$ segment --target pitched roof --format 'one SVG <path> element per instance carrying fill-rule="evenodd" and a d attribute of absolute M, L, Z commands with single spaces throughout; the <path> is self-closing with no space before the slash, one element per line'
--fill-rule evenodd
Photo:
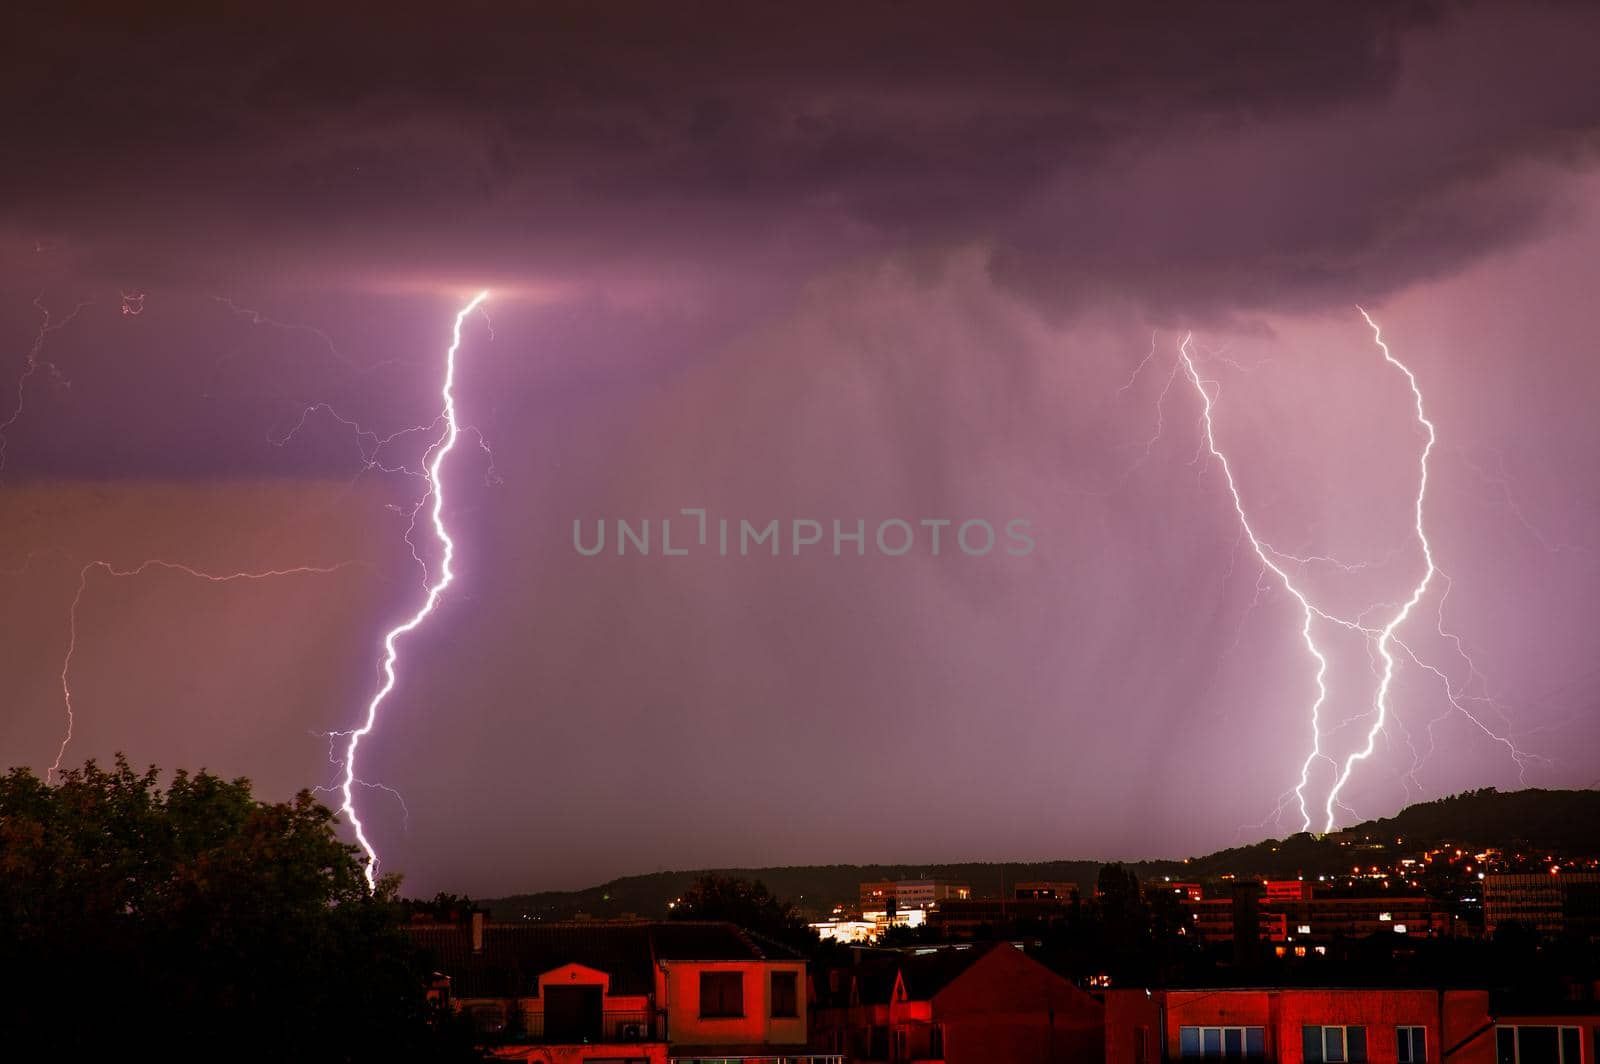
<path fill-rule="evenodd" d="M 657 960 L 667 961 L 712 961 L 768 959 L 768 954 L 747 934 L 732 924 L 694 921 L 677 921 L 652 925 Z"/>
<path fill-rule="evenodd" d="M 613 995 L 645 995 L 653 992 L 656 961 L 790 960 L 798 956 L 774 945 L 756 941 L 732 924 L 711 922 L 641 922 L 586 922 L 558 923 L 526 922 L 485 924 L 482 952 L 472 952 L 470 924 L 415 924 L 406 928 L 430 965 L 451 978 L 454 994 L 463 997 L 534 996 L 539 975 L 574 962 L 609 974 Z"/>
<path fill-rule="evenodd" d="M 963 973 L 988 952 L 988 948 L 976 946 L 968 949 L 938 951 L 933 953 L 909 957 L 900 965 L 900 972 L 906 986 L 908 998 L 912 1000 L 928 1000 Z"/>

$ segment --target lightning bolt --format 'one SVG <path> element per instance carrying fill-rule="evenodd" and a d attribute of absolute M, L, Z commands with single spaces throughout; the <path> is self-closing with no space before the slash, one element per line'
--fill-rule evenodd
<path fill-rule="evenodd" d="M 1179 363 L 1202 403 L 1202 441 L 1199 454 L 1209 453 L 1221 467 L 1241 530 L 1262 564 L 1262 575 L 1270 571 L 1300 606 L 1300 637 L 1315 664 L 1315 696 L 1307 710 L 1313 739 L 1294 788 L 1280 797 L 1272 818 L 1282 813 L 1291 800 L 1299 806 L 1303 830 L 1310 831 L 1313 818 L 1307 796 L 1312 768 L 1323 761 L 1337 773 L 1322 809 L 1324 831 L 1332 831 L 1340 811 L 1355 814 L 1339 797 L 1359 764 L 1371 758 L 1392 717 L 1391 699 L 1397 668 L 1396 648 L 1413 663 L 1439 680 L 1449 707 L 1444 713 L 1458 712 L 1490 739 L 1506 748 L 1522 774 L 1530 762 L 1544 760 L 1520 750 L 1510 737 L 1508 719 L 1493 698 L 1472 698 L 1455 686 L 1444 671 L 1424 659 L 1398 635 L 1437 579 L 1445 583 L 1445 596 L 1440 598 L 1436 631 L 1468 665 L 1470 683 L 1484 684 L 1481 672 L 1459 637 L 1445 627 L 1442 613 L 1451 582 L 1437 565 L 1425 523 L 1430 459 L 1437 441 L 1436 427 L 1426 414 L 1423 394 L 1413 371 L 1393 355 L 1373 317 L 1358 307 L 1386 363 L 1403 375 L 1412 393 L 1416 421 L 1426 437 L 1418 459 L 1418 488 L 1412 504 L 1413 528 L 1424 569 L 1402 603 L 1373 605 L 1351 620 L 1320 607 L 1293 576 L 1314 565 L 1327 565 L 1350 574 L 1387 561 L 1347 563 L 1325 554 L 1294 554 L 1275 547 L 1260 536 L 1251 523 L 1228 457 L 1217 444 L 1214 420 L 1215 384 L 1202 378 L 1191 355 L 1192 333 L 1179 344 Z M 1366 639 L 1377 684 L 1371 710 L 1324 729 L 1322 716 L 1328 697 L 1328 656 L 1315 638 L 1318 623 L 1328 623 Z M 1364 744 L 1340 762 L 1323 750 L 1323 739 L 1330 733 L 1371 716 Z M 1498 710 L 1508 729 L 1498 733 L 1467 707 L 1467 701 L 1484 702 Z M 1401 782 L 1416 783 L 1416 772 L 1427 756 L 1418 753 L 1407 732 L 1403 736 L 1412 753 L 1412 768 Z M 1380 627 L 1366 621 L 1367 616 L 1380 609 L 1393 611 Z M 1444 716 L 1429 722 L 1429 749 L 1432 753 L 1432 729 Z M 1262 591 L 1259 576 L 1253 608 Z"/>
<path fill-rule="evenodd" d="M 364 872 L 369 888 L 376 890 L 379 859 L 355 807 L 354 794 L 357 753 L 361 740 L 374 730 L 381 705 L 397 685 L 398 640 L 419 627 L 434 610 L 442 594 L 454 580 L 453 562 L 455 545 L 443 521 L 443 496 L 442 465 L 454 447 L 462 431 L 457 422 L 454 392 L 457 354 L 460 348 L 464 321 L 488 298 L 488 291 L 480 291 L 455 316 L 451 342 L 446 353 L 444 378 L 442 389 L 444 433 L 430 448 L 426 460 L 428 492 L 412 519 L 431 501 L 431 523 L 442 553 L 437 576 L 426 585 L 425 600 L 411 616 L 388 631 L 383 640 L 382 684 L 368 703 L 362 725 L 347 733 L 348 740 L 343 759 L 343 779 L 339 787 L 343 800 L 340 808 L 353 827 L 357 842 L 367 857 Z"/>
<path fill-rule="evenodd" d="M 69 613 L 69 639 L 60 674 L 60 683 L 66 719 L 66 729 L 55 760 L 46 773 L 47 784 L 59 773 L 74 731 L 75 713 L 70 677 L 71 669 L 78 648 L 78 616 L 92 573 L 98 569 L 113 577 L 134 577 L 155 569 L 177 572 L 213 583 L 229 583 L 239 581 L 254 581 L 298 575 L 333 573 L 357 563 L 348 561 L 329 566 L 300 566 L 288 568 L 220 573 L 208 572 L 189 565 L 162 559 L 149 559 L 131 567 L 121 568 L 106 560 L 91 561 L 82 566 Z"/>
<path fill-rule="evenodd" d="M 1190 351 L 1193 335 L 1189 332 L 1179 346 L 1180 361 L 1187 376 L 1202 401 L 1203 447 L 1219 462 L 1242 530 L 1264 568 L 1270 571 L 1298 603 L 1302 614 L 1301 637 L 1309 654 L 1316 663 L 1315 681 L 1317 694 L 1309 709 L 1313 749 L 1302 766 L 1300 780 L 1294 789 L 1307 830 L 1311 823 L 1305 796 L 1311 766 L 1320 758 L 1326 757 L 1321 750 L 1320 713 L 1328 694 L 1326 683 L 1328 659 L 1317 643 L 1313 634 L 1314 618 L 1328 616 L 1315 606 L 1279 561 L 1275 553 L 1257 534 L 1248 517 L 1229 460 L 1216 443 L 1213 413 L 1214 397 L 1195 367 Z"/>
<path fill-rule="evenodd" d="M 1375 698 L 1375 719 L 1368 733 L 1364 747 L 1348 756 L 1338 777 L 1327 798 L 1325 831 L 1331 831 L 1335 821 L 1335 805 L 1357 762 L 1367 759 L 1373 752 L 1378 734 L 1383 730 L 1388 714 L 1388 700 L 1394 677 L 1396 663 L 1391 648 L 1396 632 L 1405 622 L 1426 593 L 1437 572 L 1432 547 L 1426 532 L 1424 516 L 1429 474 L 1428 461 L 1437 440 L 1435 425 L 1426 417 L 1423 396 L 1414 374 L 1410 368 L 1394 357 L 1383 337 L 1379 326 L 1363 308 L 1357 308 L 1372 331 L 1374 340 L 1388 364 L 1398 369 L 1405 377 L 1412 393 L 1416 419 L 1426 432 L 1426 440 L 1418 461 L 1418 487 L 1413 506 L 1413 524 L 1424 562 L 1424 571 L 1408 598 L 1381 630 L 1377 639 L 1377 651 L 1383 662 L 1382 674 Z"/>

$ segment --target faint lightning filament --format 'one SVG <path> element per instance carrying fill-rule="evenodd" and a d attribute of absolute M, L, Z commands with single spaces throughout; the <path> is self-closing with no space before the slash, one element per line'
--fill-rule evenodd
<path fill-rule="evenodd" d="M 280 569 L 223 573 L 211 573 L 186 564 L 159 559 L 150 559 L 130 568 L 118 568 L 111 562 L 100 560 L 89 562 L 80 569 L 78 585 L 69 611 L 69 640 L 60 675 L 60 682 L 66 717 L 66 729 L 55 760 L 46 773 L 46 782 L 51 781 L 60 770 L 68 747 L 72 740 L 75 721 L 73 698 L 70 680 L 71 667 L 77 650 L 78 634 L 78 616 L 91 573 L 97 568 L 114 577 L 133 577 L 153 569 L 162 569 L 181 573 L 213 583 L 229 583 L 237 581 L 254 581 L 295 575 L 332 573 L 356 563 L 343 562 L 330 566 L 302 566 Z"/>

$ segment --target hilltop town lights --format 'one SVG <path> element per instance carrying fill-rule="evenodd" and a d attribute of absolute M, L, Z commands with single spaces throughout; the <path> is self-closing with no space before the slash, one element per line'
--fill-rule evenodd
<path fill-rule="evenodd" d="M 615 520 L 614 554 L 652 555 L 652 524 L 659 525 L 653 548 L 660 556 L 681 556 L 698 553 L 745 557 L 765 553 L 771 556 L 867 556 L 869 549 L 888 557 L 901 557 L 916 552 L 930 555 L 955 554 L 976 557 L 999 553 L 1019 558 L 1033 553 L 1035 541 L 1028 531 L 1030 520 L 1013 518 L 997 526 L 981 518 L 958 521 L 948 518 L 905 519 L 888 517 L 870 528 L 865 519 L 831 520 L 831 535 L 825 522 L 801 517 L 785 521 L 774 518 L 762 523 L 724 518 L 709 519 L 705 509 L 685 508 L 679 514 L 692 520 L 681 522 L 676 537 L 670 519 Z M 579 554 L 591 557 L 607 552 L 607 521 L 595 520 L 592 541 L 585 543 L 583 520 L 573 519 L 573 546 Z"/>

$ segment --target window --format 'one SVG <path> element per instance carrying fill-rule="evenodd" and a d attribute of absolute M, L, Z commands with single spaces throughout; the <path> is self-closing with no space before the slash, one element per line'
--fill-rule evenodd
<path fill-rule="evenodd" d="M 928 1041 L 929 1057 L 936 1060 L 943 1060 L 944 1054 L 943 1025 L 934 1025 L 929 1028 Z"/>
<path fill-rule="evenodd" d="M 1397 1028 L 1398 1064 L 1426 1064 L 1426 1028 L 1421 1026 L 1402 1026 Z"/>
<path fill-rule="evenodd" d="M 1264 1027 L 1214 1027 L 1182 1026 L 1180 1030 L 1180 1055 L 1187 1059 L 1264 1060 Z"/>
<path fill-rule="evenodd" d="M 705 1018 L 717 1018 L 740 1017 L 744 1016 L 743 1001 L 743 974 L 737 971 L 726 972 L 709 971 L 700 973 L 700 1017 Z"/>
<path fill-rule="evenodd" d="M 771 1008 L 770 1015 L 775 1018 L 792 1018 L 798 1016 L 797 988 L 798 982 L 798 973 L 791 971 L 773 971 L 771 975 Z"/>
<path fill-rule="evenodd" d="M 1531 1026 L 1499 1026 L 1496 1031 L 1498 1064 L 1581 1064 L 1580 1029 L 1574 1026 Z"/>
<path fill-rule="evenodd" d="M 1367 1064 L 1366 1030 L 1365 1026 L 1303 1026 L 1303 1047 L 1305 1064 Z"/>

